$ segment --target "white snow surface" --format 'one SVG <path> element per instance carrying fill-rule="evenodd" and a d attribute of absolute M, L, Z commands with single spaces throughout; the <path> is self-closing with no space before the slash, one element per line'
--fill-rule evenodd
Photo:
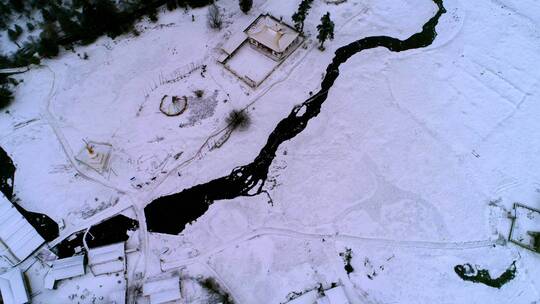
<path fill-rule="evenodd" d="M 282 145 L 271 167 L 264 194 L 213 203 L 207 213 L 177 236 L 146 233 L 143 207 L 154 199 L 228 174 L 235 167 L 252 162 L 278 122 L 317 88 L 335 49 L 365 36 L 384 35 L 404 39 L 417 32 L 437 9 L 430 0 L 349 0 L 337 6 L 315 0 L 305 23 L 307 48 L 300 47 L 256 89 L 250 88 L 216 62 L 227 37 L 258 14 L 268 12 L 292 24 L 290 17 L 301 1 L 256 1 L 248 16 L 238 11 L 237 1 L 218 1 L 224 15 L 224 28 L 219 32 L 206 27 L 206 9 L 162 11 L 158 23 L 140 22 L 141 36 L 124 35 L 115 40 L 103 37 L 91 45 L 77 48 L 76 53 L 89 53 L 86 61 L 67 51 L 20 76 L 24 81 L 17 90 L 15 103 L 0 113 L 0 144 L 12 157 L 16 166 L 15 193 L 23 207 L 66 223 L 65 231 L 73 232 L 87 227 L 93 216 L 132 206 L 141 226 L 132 253 L 127 255 L 127 284 L 123 277 L 87 275 L 62 282 L 55 291 L 44 290 L 42 279 L 48 268 L 38 262 L 26 271 L 34 303 L 107 303 L 137 298 L 135 292 L 147 278 L 178 273 L 183 280 L 211 276 L 239 303 L 286 303 L 291 292 L 304 292 L 335 283 L 343 286 L 350 303 L 537 303 L 540 299 L 540 255 L 497 239 L 507 237 L 510 222 L 507 215 L 515 201 L 540 210 L 540 103 L 540 59 L 539 4 L 537 0 L 443 1 L 448 12 L 441 17 L 435 42 L 426 48 L 397 53 L 379 48 L 358 53 L 340 67 L 340 74 L 320 112 L 302 133 Z M 499 289 L 461 280 L 454 271 L 454 265 L 469 263 L 488 270 L 496 278 L 515 260 L 517 277 Z M 111 171 L 101 175 L 75 162 L 75 155 L 84 145 L 83 139 L 112 144 Z M 247 107 L 252 123 L 247 130 L 234 132 L 221 148 L 211 149 L 223 132 L 228 111 Z M 179 117 L 166 117 L 158 111 L 162 95 L 189 96 L 188 110 Z M 317 50 L 316 25 L 327 10 L 335 24 L 335 40 L 327 42 L 325 52 Z M 347 276 L 340 253 L 351 248 L 353 272 Z M 183 287 L 181 295 L 191 303 L 206 303 L 194 291 Z M 195 98 L 193 90 L 204 89 L 203 97 Z"/>

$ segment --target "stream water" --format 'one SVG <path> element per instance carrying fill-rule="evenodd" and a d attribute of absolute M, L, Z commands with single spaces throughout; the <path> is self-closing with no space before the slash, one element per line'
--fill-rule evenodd
<path fill-rule="evenodd" d="M 175 194 L 161 197 L 153 201 L 145 207 L 148 231 L 169 234 L 178 234 L 184 230 L 185 225 L 196 220 L 205 213 L 214 201 L 231 199 L 241 196 L 252 196 L 262 193 L 269 169 L 278 148 L 282 143 L 293 138 L 305 129 L 309 120 L 317 116 L 320 112 L 322 105 L 328 97 L 328 92 L 332 87 L 339 74 L 339 67 L 350 58 L 364 50 L 380 47 L 384 47 L 393 52 L 399 52 L 429 46 L 434 40 L 437 34 L 435 28 L 440 18 L 446 11 L 443 5 L 443 0 L 433 0 L 438 9 L 435 15 L 425 23 L 421 31 L 404 40 L 385 36 L 373 36 L 360 39 L 337 49 L 334 58 L 327 68 L 325 76 L 321 83 L 321 88 L 317 93 L 301 104 L 293 108 L 289 115 L 280 121 L 269 136 L 267 142 L 256 157 L 251 163 L 233 169 L 230 174 L 183 190 Z"/>

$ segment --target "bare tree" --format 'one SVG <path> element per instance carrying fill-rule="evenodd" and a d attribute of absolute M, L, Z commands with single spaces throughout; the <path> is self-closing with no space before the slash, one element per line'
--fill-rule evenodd
<path fill-rule="evenodd" d="M 208 22 L 209 26 L 214 29 L 221 29 L 222 25 L 222 18 L 221 13 L 217 5 L 213 4 L 208 8 L 208 15 L 207 13 Z"/>

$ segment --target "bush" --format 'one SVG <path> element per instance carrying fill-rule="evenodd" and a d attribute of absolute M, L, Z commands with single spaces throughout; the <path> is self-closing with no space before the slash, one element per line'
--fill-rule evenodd
<path fill-rule="evenodd" d="M 243 130 L 247 129 L 251 123 L 251 119 L 245 110 L 232 110 L 226 119 L 226 122 L 228 126 L 231 130 L 237 130 L 235 129 Z"/>
<path fill-rule="evenodd" d="M 0 109 L 4 109 L 5 108 L 10 104 L 13 99 L 13 94 L 7 85 L 2 85 L 0 88 Z"/>
<path fill-rule="evenodd" d="M 196 90 L 195 89 L 194 94 L 195 94 L 197 98 L 202 98 L 204 94 L 204 90 L 200 89 Z"/>
<path fill-rule="evenodd" d="M 253 3 L 253 1 L 251 0 L 239 0 L 240 9 L 246 14 L 249 12 L 252 7 Z"/>
<path fill-rule="evenodd" d="M 208 21 L 209 26 L 214 29 L 221 29 L 222 25 L 222 19 L 221 14 L 218 7 L 214 4 L 210 6 L 209 6 L 207 15 Z"/>

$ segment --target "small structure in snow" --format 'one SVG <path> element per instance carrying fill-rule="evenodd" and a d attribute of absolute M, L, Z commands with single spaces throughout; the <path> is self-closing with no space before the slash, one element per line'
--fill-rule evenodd
<path fill-rule="evenodd" d="M 124 272 L 126 267 L 125 248 L 124 242 L 114 244 L 91 249 L 88 252 L 88 260 L 89 266 L 91 271 L 95 276 L 105 274 L 109 274 L 119 272 Z"/>
<path fill-rule="evenodd" d="M 535 209 L 521 204 L 515 203 L 514 206 L 514 214 L 512 218 L 512 223 L 509 235 L 509 241 L 519 246 L 535 252 L 540 253 L 540 210 Z"/>
<path fill-rule="evenodd" d="M 259 48 L 276 60 L 280 60 L 284 58 L 295 44 L 301 39 L 301 35 L 295 29 L 272 16 L 268 14 L 260 15 L 245 31 L 250 43 Z"/>
<path fill-rule="evenodd" d="M 348 299 L 342 286 L 338 286 L 324 291 L 325 295 L 325 296 L 320 298 L 317 300 L 317 304 L 348 304 L 350 303 Z"/>
<path fill-rule="evenodd" d="M 30 302 L 26 284 L 23 275 L 22 271 L 17 267 L 15 267 L 0 276 L 0 293 L 1 299 L 0 303 L 9 304 L 24 304 Z"/>
<path fill-rule="evenodd" d="M 80 276 L 85 274 L 84 258 L 83 254 L 71 257 L 57 260 L 53 262 L 53 265 L 45 277 L 44 287 L 48 289 L 54 289 L 56 281 L 69 278 Z"/>
<path fill-rule="evenodd" d="M 75 158 L 77 161 L 101 174 L 107 170 L 109 166 L 110 155 L 112 150 L 112 146 L 110 144 L 93 142 L 85 142 L 85 146 L 83 148 Z"/>
<path fill-rule="evenodd" d="M 183 113 L 187 108 L 187 97 L 185 96 L 180 97 L 176 96 L 172 96 L 164 95 L 161 100 L 160 105 L 160 111 L 167 116 L 177 116 Z"/>
<path fill-rule="evenodd" d="M 157 304 L 166 303 L 179 300 L 181 299 L 180 286 L 180 280 L 178 276 L 175 276 L 170 278 L 146 282 L 143 286 L 143 295 L 149 297 L 150 304 Z"/>
<path fill-rule="evenodd" d="M 5 260 L 12 265 L 18 264 L 25 259 L 43 244 L 45 241 L 8 199 L 0 191 L 0 256 Z"/>

